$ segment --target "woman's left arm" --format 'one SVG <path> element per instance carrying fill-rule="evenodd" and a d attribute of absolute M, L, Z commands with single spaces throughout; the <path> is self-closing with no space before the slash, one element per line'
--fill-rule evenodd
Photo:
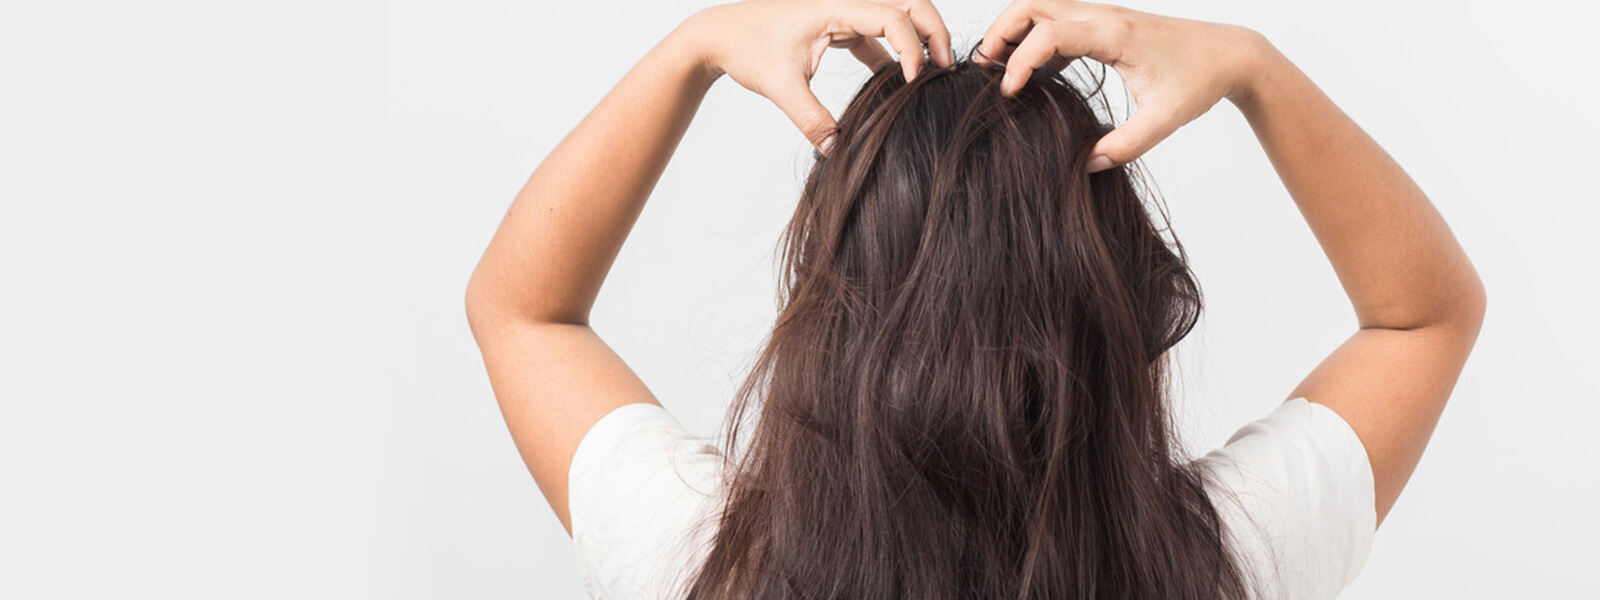
<path fill-rule="evenodd" d="M 814 143 L 824 148 L 835 122 L 809 90 L 809 78 L 827 47 L 845 47 L 873 67 L 891 60 L 875 38 L 887 37 L 903 58 L 907 76 L 913 76 L 923 60 L 921 40 L 925 38 L 940 65 L 952 61 L 947 34 L 927 0 L 895 7 L 861 0 L 764 0 L 710 8 L 690 18 L 648 53 L 537 168 L 515 200 L 472 275 L 466 295 L 468 321 L 480 347 L 493 388 L 520 454 L 563 525 L 572 531 L 567 502 L 567 476 L 572 456 L 585 433 L 608 411 L 629 403 L 657 403 L 633 371 L 588 327 L 588 312 L 616 255 L 709 87 L 724 73 L 775 102 Z"/>

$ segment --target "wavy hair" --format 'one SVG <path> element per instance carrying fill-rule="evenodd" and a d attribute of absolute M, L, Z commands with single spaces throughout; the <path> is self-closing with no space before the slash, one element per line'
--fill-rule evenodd
<path fill-rule="evenodd" d="M 1089 104 L 1090 97 L 1057 72 L 1039 72 L 1015 98 L 999 94 L 1000 70 L 963 60 L 951 68 L 929 68 L 908 85 L 895 64 L 877 71 L 842 114 L 833 151 L 817 157 L 783 241 L 780 316 L 730 412 L 726 493 L 710 552 L 684 590 L 694 599 L 1207 599 L 1243 597 L 1245 586 L 1197 467 L 1183 457 L 1172 433 L 1166 396 L 1166 353 L 1196 325 L 1202 298 L 1180 246 L 1162 233 L 1127 168 L 1087 173 L 1088 150 L 1108 129 Z"/>

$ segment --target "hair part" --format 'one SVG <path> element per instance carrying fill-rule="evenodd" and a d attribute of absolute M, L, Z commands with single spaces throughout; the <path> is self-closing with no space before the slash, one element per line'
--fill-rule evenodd
<path fill-rule="evenodd" d="M 731 463 L 713 545 L 686 592 L 695 599 L 1238 598 L 1246 587 L 1198 471 L 1174 442 L 1166 398 L 1167 352 L 1196 325 L 1201 294 L 1177 242 L 1163 238 L 1126 167 L 1088 174 L 1089 149 L 1110 129 L 1096 117 L 1085 95 L 1055 71 L 1042 70 L 1013 98 L 999 94 L 1000 70 L 965 61 L 948 68 L 927 68 L 908 85 L 896 64 L 879 69 L 843 112 L 831 154 L 817 157 L 783 241 L 780 317 L 729 415 L 728 456 L 749 430 L 750 446 Z"/>

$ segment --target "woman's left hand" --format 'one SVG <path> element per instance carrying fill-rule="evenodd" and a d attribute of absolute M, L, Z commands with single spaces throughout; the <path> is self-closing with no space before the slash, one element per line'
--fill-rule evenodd
<path fill-rule="evenodd" d="M 876 38 L 886 38 L 900 58 L 907 81 L 914 79 L 925 60 L 924 43 L 935 64 L 949 67 L 954 61 L 949 32 L 930 0 L 753 0 L 709 8 L 693 16 L 687 24 L 694 32 L 707 67 L 717 74 L 726 74 L 745 87 L 771 100 L 791 119 L 813 145 L 826 153 L 837 122 L 808 87 L 822 56 L 829 47 L 848 48 L 860 61 L 875 69 L 892 60 Z"/>

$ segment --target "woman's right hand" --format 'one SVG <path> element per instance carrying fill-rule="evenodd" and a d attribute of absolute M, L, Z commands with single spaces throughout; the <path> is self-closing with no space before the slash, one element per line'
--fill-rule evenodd
<path fill-rule="evenodd" d="M 1004 61 L 1006 70 L 1001 91 L 1009 96 L 1022 88 L 1034 70 L 1045 66 L 1058 56 L 1067 58 L 1088 57 L 1118 70 L 1139 108 L 1126 122 L 1102 138 L 1091 151 L 1090 172 L 1099 171 L 1134 160 L 1185 124 L 1200 116 L 1225 97 L 1238 102 L 1250 94 L 1254 75 L 1276 52 L 1261 35 L 1241 27 L 1159 16 L 1113 6 L 1065 0 L 1016 0 L 999 15 L 979 46 L 979 61 Z"/>

